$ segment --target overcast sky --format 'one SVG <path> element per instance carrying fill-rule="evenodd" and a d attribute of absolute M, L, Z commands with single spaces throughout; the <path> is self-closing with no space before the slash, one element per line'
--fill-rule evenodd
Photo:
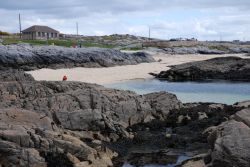
<path fill-rule="evenodd" d="M 0 0 L 0 30 L 11 32 L 18 32 L 18 14 L 21 13 L 23 29 L 33 25 L 47 25 L 58 30 L 62 33 L 76 34 L 76 21 L 79 25 L 79 33 L 83 35 L 98 35 L 121 34 L 129 34 L 143 36 L 148 36 L 148 27 L 151 27 L 151 36 L 157 38 L 165 39 L 181 37 L 189 38 L 194 37 L 203 40 L 232 40 L 236 39 L 241 40 L 250 40 L 250 0 Z"/>

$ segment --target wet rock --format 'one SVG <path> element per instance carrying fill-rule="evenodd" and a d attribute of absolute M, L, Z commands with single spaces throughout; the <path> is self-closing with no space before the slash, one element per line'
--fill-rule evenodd
<path fill-rule="evenodd" d="M 241 81 L 249 81 L 250 79 L 250 64 L 250 59 L 244 59 L 236 57 L 223 57 L 219 58 L 216 58 L 208 60 L 196 62 L 187 63 L 179 65 L 173 66 L 172 66 L 170 70 L 160 72 L 156 77 L 161 79 L 165 79 L 171 81 L 193 81 L 214 80 L 220 80 Z"/>

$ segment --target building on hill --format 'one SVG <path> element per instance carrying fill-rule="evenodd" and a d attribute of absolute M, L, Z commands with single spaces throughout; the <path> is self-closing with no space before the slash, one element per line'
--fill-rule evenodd
<path fill-rule="evenodd" d="M 43 40 L 50 39 L 59 39 L 59 31 L 53 29 L 47 26 L 33 25 L 35 26 L 32 26 L 22 31 L 22 39 L 32 40 L 37 39 L 45 39 Z"/>

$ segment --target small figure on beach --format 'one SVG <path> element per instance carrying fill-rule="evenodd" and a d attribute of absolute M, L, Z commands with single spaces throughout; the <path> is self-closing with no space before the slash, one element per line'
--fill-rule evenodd
<path fill-rule="evenodd" d="M 67 76 L 65 74 L 63 77 L 63 81 L 67 81 Z"/>

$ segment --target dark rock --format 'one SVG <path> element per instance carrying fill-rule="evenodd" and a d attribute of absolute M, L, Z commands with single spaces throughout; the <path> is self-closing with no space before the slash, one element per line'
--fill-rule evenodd
<path fill-rule="evenodd" d="M 145 95 L 138 95 L 130 91 L 124 91 L 109 89 L 93 84 L 74 82 L 56 82 L 34 81 L 29 75 L 25 75 L 22 71 L 16 70 L 7 72 L 2 70 L 3 76 L 0 81 L 0 165 L 5 166 L 60 166 L 93 167 L 104 167 L 113 166 L 112 160 L 119 152 L 119 156 L 127 156 L 136 164 L 140 157 L 146 157 L 141 154 L 133 161 L 133 156 L 130 151 L 134 148 L 155 150 L 158 151 L 164 149 L 174 149 L 183 150 L 191 152 L 195 155 L 209 151 L 209 143 L 213 146 L 212 159 L 213 164 L 222 164 L 221 158 L 226 154 L 225 165 L 229 162 L 230 156 L 236 162 L 231 164 L 241 164 L 245 165 L 249 160 L 248 153 L 244 154 L 248 148 L 248 131 L 249 117 L 248 110 L 243 110 L 235 115 L 237 111 L 248 106 L 246 102 L 236 104 L 232 106 L 220 104 L 203 103 L 183 104 L 172 94 L 164 92 L 153 93 Z M 232 125 L 224 124 L 218 127 L 225 127 L 226 130 L 214 127 L 230 119 L 231 117 L 240 122 L 234 121 Z M 157 162 L 164 162 L 164 154 L 157 159 Z M 231 149 L 237 153 L 227 153 L 226 151 Z M 231 142 L 239 148 L 234 148 L 230 143 Z M 241 137 L 247 140 L 239 142 Z M 14 76 L 8 77 L 7 76 L 13 72 Z M 151 161 L 150 157 L 146 156 L 147 160 Z M 240 152 L 243 157 L 238 157 Z M 220 134 L 232 134 L 224 136 Z M 225 138 L 225 142 L 219 142 Z M 228 128 L 235 125 L 235 128 Z M 207 142 L 207 136 L 210 136 Z M 149 152 L 148 155 L 154 155 Z"/>
<path fill-rule="evenodd" d="M 164 53 L 169 54 L 224 54 L 229 53 L 224 51 L 213 49 L 209 49 L 208 47 L 202 46 L 198 46 L 196 47 L 176 47 L 166 48 L 162 49 Z"/>
<path fill-rule="evenodd" d="M 34 81 L 34 79 L 31 75 L 24 72 L 25 71 L 10 69 L 8 70 L 0 70 L 0 82 L 5 82 L 18 81 L 22 82 L 23 81 Z"/>
<path fill-rule="evenodd" d="M 159 93 L 154 93 L 146 94 L 145 96 L 147 100 L 149 100 L 151 106 L 154 110 L 155 112 L 152 114 L 157 118 L 163 120 L 167 119 L 167 117 L 170 111 L 174 109 L 179 109 L 182 105 L 182 103 L 177 99 L 176 95 L 170 93 L 164 92 L 157 92 Z"/>
<path fill-rule="evenodd" d="M 121 129 L 137 123 L 146 121 L 148 115 L 151 115 L 151 106 L 145 99 L 145 98 L 132 92 L 107 89 L 101 86 L 90 84 L 71 82 L 2 82 L 0 85 L 0 108 L 13 107 L 23 108 L 47 115 L 56 122 L 64 127 L 64 128 L 74 130 L 97 130 L 108 129 L 111 131 L 121 131 Z"/>
<path fill-rule="evenodd" d="M 208 138 L 209 143 L 212 145 L 212 166 L 216 167 L 223 166 L 233 167 L 235 166 L 248 167 L 250 164 L 250 156 L 249 152 L 250 148 L 250 127 L 249 129 L 250 124 L 249 119 L 250 121 L 250 111 L 249 109 L 245 109 L 238 112 L 233 116 L 232 115 L 232 120 L 223 123 L 214 129 L 210 134 Z"/>
<path fill-rule="evenodd" d="M 193 81 L 214 80 L 220 80 L 241 81 L 250 81 L 250 59 L 244 59 L 237 57 L 223 57 L 219 58 L 216 58 L 208 60 L 196 62 L 187 63 L 179 65 L 173 66 L 172 66 L 170 70 L 160 72 L 157 76 L 157 78 L 164 79 L 171 81 Z"/>
<path fill-rule="evenodd" d="M 191 47 L 185 46 L 174 46 L 157 50 L 155 51 L 159 52 L 162 52 L 166 54 L 235 54 L 246 53 L 250 53 L 250 48 L 246 47 L 238 46 L 230 46 L 218 45 L 219 44 L 212 46 L 204 46 L 200 45 Z"/>
<path fill-rule="evenodd" d="M 141 52 L 137 53 L 130 54 L 121 52 L 117 50 L 96 48 L 69 48 L 53 46 L 33 46 L 25 44 L 20 44 L 16 45 L 10 45 L 6 46 L 0 45 L 0 68 L 3 69 L 15 68 L 16 69 L 30 70 L 44 68 L 51 68 L 55 69 L 60 68 L 85 67 L 107 67 L 119 65 L 125 65 L 136 64 L 146 62 L 153 62 L 154 60 L 150 55 Z"/>

